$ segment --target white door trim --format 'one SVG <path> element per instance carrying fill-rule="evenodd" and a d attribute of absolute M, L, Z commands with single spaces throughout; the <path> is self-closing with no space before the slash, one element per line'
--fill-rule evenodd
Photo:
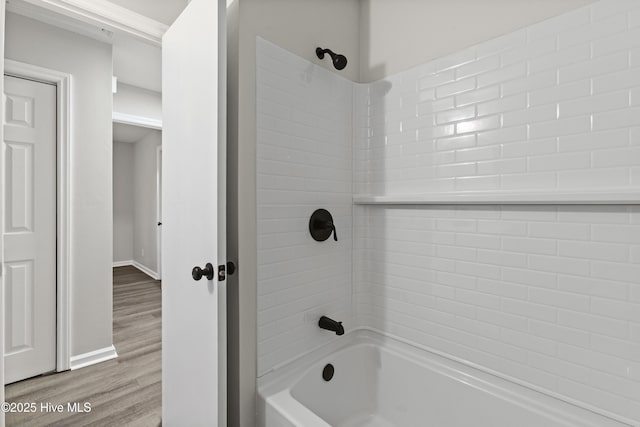
<path fill-rule="evenodd" d="M 61 72 L 7 59 L 4 62 L 4 74 L 42 82 L 55 84 L 57 88 L 57 215 L 57 296 L 56 307 L 57 317 L 56 368 L 58 372 L 70 369 L 71 348 L 70 335 L 70 251 L 71 231 L 70 222 L 71 188 L 70 165 L 71 131 L 71 75 Z"/>

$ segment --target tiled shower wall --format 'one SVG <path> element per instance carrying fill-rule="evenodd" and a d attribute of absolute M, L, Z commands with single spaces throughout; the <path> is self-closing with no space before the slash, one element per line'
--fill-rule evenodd
<path fill-rule="evenodd" d="M 498 372 L 626 417 L 640 420 L 640 207 L 564 206 L 486 206 L 380 207 L 358 207 L 355 218 L 358 279 L 355 284 L 358 323 L 363 326 L 371 327 L 463 359 Z"/>
<path fill-rule="evenodd" d="M 635 0 L 605 0 L 368 85 L 355 85 L 263 41 L 258 41 L 258 267 L 259 375 L 335 338 L 316 327 L 317 318 L 324 313 L 345 321 L 347 327 L 370 327 L 457 357 L 502 374 L 623 417 L 640 421 L 640 206 L 355 206 L 353 241 L 351 234 L 352 194 L 390 195 L 485 190 L 529 191 L 609 189 L 640 191 L 640 3 Z M 321 206 L 333 211 L 338 227 L 339 242 L 314 243 L 307 231 L 309 214 Z M 351 284 L 352 253 L 355 282 Z"/>
<path fill-rule="evenodd" d="M 359 88 L 356 112 L 356 192 L 376 194 L 420 193 L 438 191 L 508 190 L 534 190 L 589 188 L 640 187 L 640 3 L 636 0 L 603 0 L 592 5 L 532 26 Z"/>
<path fill-rule="evenodd" d="M 260 375 L 337 337 L 317 327 L 320 315 L 327 315 L 351 325 L 352 225 L 352 125 L 353 83 L 261 39 L 257 40 L 257 130 L 258 302 L 258 371 Z M 333 214 L 339 241 L 331 239 L 321 243 L 314 241 L 308 231 L 309 216 L 318 208 L 325 208 Z"/>
<path fill-rule="evenodd" d="M 494 371 L 627 418 L 640 420 L 640 207 L 614 206 L 357 206 L 355 211 L 354 290 L 358 323 L 475 363 Z M 611 189 L 640 191 L 640 2 L 633 0 L 605 0 L 357 89 L 355 121 L 355 190 L 360 194 L 388 195 L 486 190 L 529 191 Z"/>

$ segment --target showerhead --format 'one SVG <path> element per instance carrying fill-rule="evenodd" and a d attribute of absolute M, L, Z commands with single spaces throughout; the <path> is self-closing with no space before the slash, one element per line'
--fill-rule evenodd
<path fill-rule="evenodd" d="M 344 55 L 338 54 L 336 54 L 332 59 L 334 67 L 338 70 L 342 70 L 343 69 L 347 66 L 347 59 Z"/>
<path fill-rule="evenodd" d="M 334 66 L 338 70 L 343 70 L 347 65 L 347 58 L 343 55 L 335 53 L 329 49 L 323 49 L 319 47 L 316 50 L 317 57 L 320 59 L 324 59 L 325 53 L 330 55 Z"/>

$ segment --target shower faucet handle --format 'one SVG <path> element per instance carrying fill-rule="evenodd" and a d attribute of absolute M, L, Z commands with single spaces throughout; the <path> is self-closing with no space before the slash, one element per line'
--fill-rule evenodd
<path fill-rule="evenodd" d="M 334 223 L 332 222 L 334 221 L 330 221 L 328 224 L 328 225 L 331 229 L 333 234 L 334 240 L 335 241 L 337 242 L 338 241 L 336 228 Z"/>
<path fill-rule="evenodd" d="M 334 241 L 338 242 L 336 227 L 332 216 L 326 209 L 317 209 L 311 216 L 309 223 L 309 231 L 314 240 L 321 242 L 327 240 L 333 233 Z"/>

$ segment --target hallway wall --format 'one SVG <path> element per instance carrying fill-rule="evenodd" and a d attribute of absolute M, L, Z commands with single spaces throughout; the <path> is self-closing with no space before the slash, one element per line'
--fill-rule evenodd
<path fill-rule="evenodd" d="M 110 45 L 21 16 L 8 12 L 6 22 L 6 58 L 72 74 L 72 140 L 70 157 L 71 195 L 70 289 L 71 293 L 71 351 L 72 357 L 112 346 L 112 263 L 113 251 L 112 140 L 112 54 Z"/>
<path fill-rule="evenodd" d="M 113 263 L 120 263 L 133 260 L 134 190 L 133 181 L 134 159 L 134 144 L 119 142 L 114 142 L 113 153 L 113 193 L 114 197 L 113 208 L 114 227 L 113 240 Z"/>

